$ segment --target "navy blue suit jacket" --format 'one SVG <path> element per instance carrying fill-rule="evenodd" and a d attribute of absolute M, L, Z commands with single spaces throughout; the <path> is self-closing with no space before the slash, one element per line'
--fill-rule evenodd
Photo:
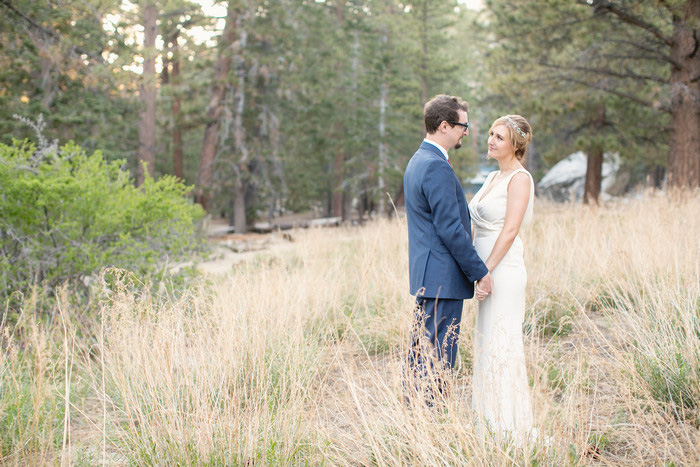
<path fill-rule="evenodd" d="M 464 299 L 474 297 L 474 282 L 487 274 L 488 270 L 475 251 L 471 238 L 471 221 L 462 186 L 452 168 L 439 149 L 424 141 L 408 163 L 404 176 L 404 195 L 408 228 L 410 293 L 415 295 L 423 290 L 422 296 L 449 299 Z"/>

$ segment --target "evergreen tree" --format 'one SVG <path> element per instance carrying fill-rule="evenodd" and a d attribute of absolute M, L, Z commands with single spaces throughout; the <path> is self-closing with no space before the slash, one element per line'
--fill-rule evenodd
<path fill-rule="evenodd" d="M 128 86 L 126 76 L 119 64 L 114 62 L 124 48 L 124 37 L 118 29 L 105 28 L 106 18 L 119 11 L 120 2 L 91 0 L 54 3 L 22 0 L 1 0 L 0 5 L 0 102 L 4 117 L 0 122 L 0 141 L 10 143 L 11 139 L 29 137 L 28 129 L 11 116 L 16 114 L 35 119 L 42 114 L 46 123 L 45 135 L 50 139 L 73 140 L 89 151 L 101 149 L 109 160 L 135 153 L 135 139 L 136 124 L 132 118 L 133 109 L 137 108 L 133 94 L 124 91 Z"/>
<path fill-rule="evenodd" d="M 215 57 L 212 49 L 207 46 L 206 39 L 195 37 L 195 28 L 202 31 L 206 35 L 212 34 L 214 19 L 204 15 L 199 5 L 186 0 L 168 0 L 161 7 L 159 28 L 163 42 L 162 60 L 163 66 L 161 72 L 157 106 L 157 134 L 156 173 L 161 174 L 170 173 L 190 183 L 195 183 L 202 142 L 202 128 L 205 123 L 207 97 L 207 87 L 210 82 L 211 64 Z"/>
<path fill-rule="evenodd" d="M 692 69 L 693 59 L 672 61 L 671 56 L 681 40 L 671 39 L 672 31 L 693 24 L 693 11 L 686 2 L 663 3 L 663 8 L 657 8 L 656 2 L 570 2 L 554 0 L 537 0 L 522 6 L 498 0 L 487 2 L 494 21 L 498 46 L 493 57 L 504 72 L 499 89 L 520 90 L 529 99 L 538 127 L 545 132 L 551 149 L 557 148 L 556 140 L 577 146 L 597 160 L 588 165 L 598 171 L 601 152 L 619 151 L 640 176 L 659 173 L 655 168 L 669 161 L 669 182 L 674 185 L 688 185 L 695 172 L 690 161 L 684 177 L 671 175 L 677 159 L 697 161 L 700 148 L 692 149 L 693 136 L 698 130 L 682 130 L 674 121 L 678 112 L 685 112 L 691 100 L 673 98 L 678 89 L 692 89 L 692 78 L 680 83 L 674 76 L 673 69 Z M 595 199 L 600 176 L 597 172 L 589 181 L 587 195 Z M 684 149 L 680 149 L 678 135 L 685 135 Z M 689 117 L 684 124 L 692 126 L 695 120 Z"/>
<path fill-rule="evenodd" d="M 158 29 L 157 28 L 158 11 L 156 3 L 152 1 L 142 1 L 140 5 L 144 32 L 142 56 L 143 67 L 139 85 L 139 98 L 141 106 L 140 113 L 138 162 L 137 171 L 137 185 L 143 184 L 147 173 L 151 178 L 154 174 L 156 147 L 156 72 L 155 65 L 157 52 L 155 46 Z"/>

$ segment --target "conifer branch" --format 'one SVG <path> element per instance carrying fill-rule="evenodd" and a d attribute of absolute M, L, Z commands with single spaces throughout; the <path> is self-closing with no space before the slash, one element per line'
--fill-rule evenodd
<path fill-rule="evenodd" d="M 679 69 L 681 68 L 681 65 L 676 61 L 672 59 L 670 55 L 661 52 L 657 49 L 645 46 L 638 42 L 634 41 L 625 40 L 619 39 L 614 39 L 609 42 L 616 44 L 622 44 L 634 47 L 642 51 L 647 52 L 661 60 L 671 64 L 674 68 Z M 648 58 L 653 60 L 653 57 Z M 637 58 L 635 57 L 629 57 L 632 58 Z"/>
<path fill-rule="evenodd" d="M 30 26 L 44 34 L 58 41 L 61 41 L 61 36 L 56 32 L 46 28 L 39 24 L 35 20 L 23 13 L 18 9 L 8 0 L 0 0 L 0 3 L 18 16 L 25 20 Z M 101 55 L 97 55 L 92 52 L 87 51 L 78 46 L 71 44 L 72 50 L 82 55 L 86 55 L 99 62 L 100 63 L 105 63 Z"/>
<path fill-rule="evenodd" d="M 632 101 L 649 108 L 657 108 L 652 102 L 642 99 L 637 96 L 614 89 L 599 83 L 591 83 L 573 78 L 568 76 L 561 76 L 560 79 L 594 89 L 596 89 L 631 100 Z M 660 110 L 667 111 L 666 107 L 662 107 Z"/>
<path fill-rule="evenodd" d="M 668 80 L 655 76 L 638 74 L 627 70 L 624 72 L 618 72 L 607 69 L 602 69 L 584 66 L 563 66 L 550 63 L 544 61 L 540 61 L 540 65 L 548 68 L 573 70 L 582 71 L 595 74 L 620 78 L 629 78 L 637 80 L 657 82 L 663 84 L 668 84 Z"/>
<path fill-rule="evenodd" d="M 581 0 L 578 2 L 591 5 L 596 13 L 600 12 L 603 13 L 608 12 L 614 15 L 624 22 L 636 26 L 649 32 L 670 47 L 674 43 L 672 39 L 664 34 L 655 26 L 639 18 L 629 14 L 611 1 L 603 0 L 595 0 L 591 3 Z"/>

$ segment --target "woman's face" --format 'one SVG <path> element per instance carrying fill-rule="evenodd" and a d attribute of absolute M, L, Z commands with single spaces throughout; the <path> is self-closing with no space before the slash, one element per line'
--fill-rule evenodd
<path fill-rule="evenodd" d="M 497 125 L 492 128 L 489 133 L 488 144 L 488 157 L 498 160 L 511 156 L 514 157 L 515 151 L 510 141 L 510 135 L 505 125 Z"/>

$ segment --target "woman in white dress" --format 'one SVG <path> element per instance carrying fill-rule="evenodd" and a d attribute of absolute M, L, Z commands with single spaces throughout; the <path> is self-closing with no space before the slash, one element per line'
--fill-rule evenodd
<path fill-rule="evenodd" d="M 474 228 L 473 237 L 476 250 L 492 274 L 493 286 L 490 296 L 484 293 L 477 282 L 476 297 L 480 299 L 476 319 L 474 341 L 474 368 L 472 396 L 472 406 L 477 416 L 494 435 L 526 440 L 532 433 L 533 418 L 525 360 L 522 331 L 525 305 L 525 290 L 527 275 L 523 259 L 523 244 L 518 234 L 522 224 L 530 221 L 534 196 L 534 184 L 531 176 L 524 168 L 521 162 L 532 136 L 531 128 L 526 119 L 518 115 L 508 115 L 495 120 L 489 131 L 488 156 L 498 162 L 500 170 L 490 173 L 482 187 L 468 205 Z"/>

